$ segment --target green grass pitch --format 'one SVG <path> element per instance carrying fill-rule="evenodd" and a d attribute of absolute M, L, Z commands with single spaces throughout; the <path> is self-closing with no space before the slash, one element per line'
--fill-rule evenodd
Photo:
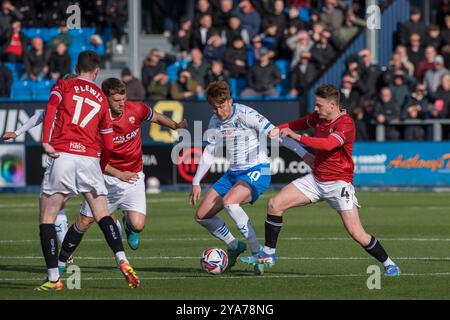
<path fill-rule="evenodd" d="M 45 278 L 45 265 L 38 238 L 38 195 L 0 195 L 0 299 L 231 299 L 450 299 L 450 202 L 448 193 L 358 192 L 358 197 L 362 206 L 361 217 L 367 231 L 378 237 L 390 255 L 400 266 L 403 274 L 397 278 L 381 277 L 381 289 L 368 290 L 367 267 L 378 263 L 348 237 L 337 214 L 325 203 L 290 210 L 285 215 L 283 228 L 279 240 L 277 265 L 261 277 L 254 276 L 250 267 L 238 263 L 231 271 L 219 276 L 211 276 L 200 270 L 199 256 L 206 247 L 222 245 L 193 220 L 194 209 L 187 205 L 187 193 L 168 193 L 147 196 L 148 210 L 147 225 L 141 236 L 141 247 L 134 252 L 124 243 L 127 254 L 141 279 L 141 287 L 137 289 L 128 288 L 96 224 L 86 235 L 75 256 L 75 264 L 81 268 L 81 289 L 47 293 L 33 292 L 33 288 Z M 259 238 L 263 241 L 267 200 L 274 193 L 267 193 L 253 206 L 244 206 L 252 220 Z M 72 223 L 79 210 L 80 199 L 71 199 L 66 208 Z M 223 211 L 222 216 L 235 236 L 242 238 Z"/>

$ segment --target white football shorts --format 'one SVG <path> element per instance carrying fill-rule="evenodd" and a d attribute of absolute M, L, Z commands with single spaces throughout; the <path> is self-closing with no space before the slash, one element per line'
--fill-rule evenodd
<path fill-rule="evenodd" d="M 314 203 L 325 200 L 329 203 L 331 207 L 339 212 L 351 210 L 353 209 L 353 205 L 360 207 L 357 200 L 354 187 L 351 183 L 343 181 L 339 181 L 321 182 L 315 179 L 313 174 L 311 173 L 303 177 L 297 179 L 292 182 L 302 193 Z"/>
<path fill-rule="evenodd" d="M 44 176 L 41 188 L 42 193 L 48 195 L 59 193 L 70 196 L 73 196 L 94 191 L 98 195 L 108 195 L 100 165 L 100 160 L 97 158 L 61 152 L 59 157 L 55 159 L 50 157 L 47 160 L 47 167 Z"/>
<path fill-rule="evenodd" d="M 132 184 L 122 181 L 118 178 L 107 175 L 103 175 L 108 193 L 107 202 L 110 215 L 119 209 L 123 211 L 135 211 L 146 215 L 146 207 L 145 176 L 143 172 L 140 172 L 138 181 Z M 87 217 L 93 217 L 90 207 L 86 201 L 82 201 L 80 213 Z"/>

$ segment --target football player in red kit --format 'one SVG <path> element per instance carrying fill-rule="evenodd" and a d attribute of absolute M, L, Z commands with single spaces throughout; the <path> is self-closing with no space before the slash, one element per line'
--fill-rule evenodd
<path fill-rule="evenodd" d="M 358 210 L 359 206 L 353 184 L 354 166 L 352 158 L 352 154 L 355 137 L 355 127 L 353 119 L 339 105 L 339 90 L 331 85 L 323 85 L 317 89 L 315 96 L 316 105 L 313 113 L 295 121 L 280 125 L 270 133 L 270 137 L 288 136 L 298 141 L 305 146 L 316 150 L 316 154 L 313 172 L 301 178 L 297 179 L 282 189 L 279 193 L 269 200 L 267 218 L 265 225 L 265 246 L 257 255 L 240 258 L 243 263 L 259 266 L 255 269 L 261 275 L 264 271 L 264 266 L 273 266 L 276 259 L 275 251 L 278 237 L 281 230 L 283 212 L 290 208 L 301 206 L 325 200 L 338 212 L 349 235 L 384 266 L 386 276 L 397 276 L 401 273 L 399 267 L 394 263 L 376 238 L 365 231 L 361 223 Z M 315 129 L 315 137 L 309 137 L 295 133 L 294 131 L 305 130 L 309 128 Z"/>
<path fill-rule="evenodd" d="M 117 263 L 130 286 L 135 287 L 139 285 L 139 279 L 127 260 L 117 227 L 109 214 L 106 199 L 107 191 L 102 172 L 108 162 L 113 146 L 113 131 L 108 103 L 104 94 L 94 83 L 100 71 L 99 64 L 101 59 L 95 52 L 85 51 L 79 54 L 77 66 L 78 77 L 72 79 L 60 80 L 52 89 L 45 113 L 43 129 L 42 145 L 48 157 L 47 167 L 42 184 L 42 193 L 40 201 L 40 237 L 43 254 L 47 265 L 48 279 L 40 286 L 35 289 L 39 291 L 62 290 L 63 286 L 58 269 L 58 251 L 56 237 L 55 220 L 65 201 L 70 197 L 82 194 L 92 210 L 94 218 L 103 232 L 106 240 L 114 253 Z"/>
<path fill-rule="evenodd" d="M 104 179 L 108 193 L 107 200 L 109 213 L 113 214 L 118 208 L 124 212 L 123 222 L 130 247 L 135 250 L 139 244 L 139 233 L 144 229 L 146 216 L 146 198 L 142 159 L 141 124 L 146 121 L 154 122 L 174 130 L 187 127 L 186 119 L 178 123 L 167 117 L 154 111 L 146 103 L 127 101 L 125 85 L 119 79 L 111 78 L 102 82 L 102 90 L 105 94 L 111 111 L 114 136 L 113 140 L 114 144 L 111 156 L 105 170 Z M 81 241 L 83 235 L 94 220 L 90 206 L 84 201 L 79 215 L 76 222 L 68 231 L 64 240 L 60 254 L 58 264 L 61 272 L 63 272 L 68 258 L 75 250 Z"/>

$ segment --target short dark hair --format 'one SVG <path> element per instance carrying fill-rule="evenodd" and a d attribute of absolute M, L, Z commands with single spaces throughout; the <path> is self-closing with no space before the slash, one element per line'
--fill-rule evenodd
<path fill-rule="evenodd" d="M 206 89 L 205 93 L 207 101 L 211 106 L 221 105 L 230 99 L 230 89 L 228 84 L 224 81 L 214 81 L 216 82 L 211 82 Z"/>
<path fill-rule="evenodd" d="M 122 94 L 120 95 L 126 94 L 126 87 L 124 83 L 119 79 L 115 78 L 108 78 L 102 82 L 102 90 L 104 94 L 108 97 L 117 94 Z"/>
<path fill-rule="evenodd" d="M 336 104 L 339 104 L 339 90 L 336 86 L 328 84 L 325 84 L 320 86 L 320 87 L 316 89 L 315 94 L 318 97 L 329 100 L 332 100 L 336 102 Z"/>
<path fill-rule="evenodd" d="M 98 68 L 100 64 L 100 58 L 98 54 L 96 52 L 88 50 L 89 51 L 84 51 L 79 54 L 78 58 L 77 67 L 79 72 L 91 72 Z"/>

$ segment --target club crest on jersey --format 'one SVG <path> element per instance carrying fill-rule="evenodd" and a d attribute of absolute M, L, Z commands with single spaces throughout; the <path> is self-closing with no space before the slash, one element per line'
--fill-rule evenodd
<path fill-rule="evenodd" d="M 129 122 L 132 124 L 136 123 L 135 122 L 135 117 L 134 116 L 130 116 L 129 118 Z"/>

